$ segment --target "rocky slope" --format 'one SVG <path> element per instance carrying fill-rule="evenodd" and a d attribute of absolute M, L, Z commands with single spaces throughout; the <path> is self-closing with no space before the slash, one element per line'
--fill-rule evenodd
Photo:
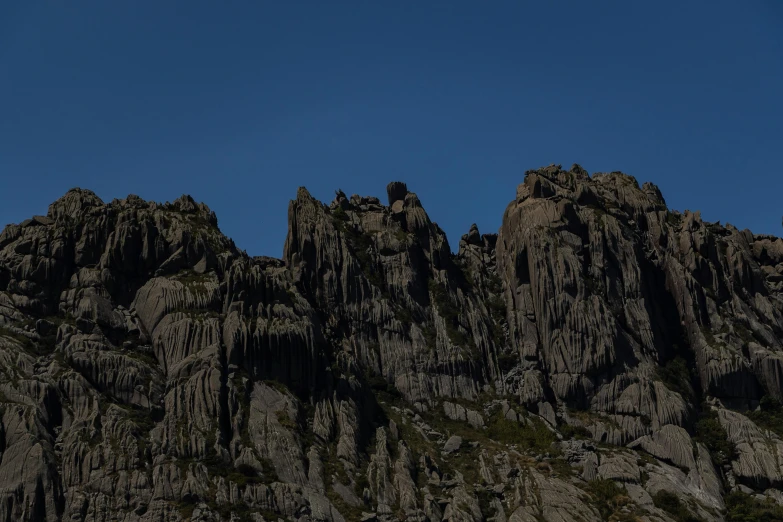
<path fill-rule="evenodd" d="M 529 172 L 505 211 L 499 233 L 481 235 L 475 226 L 461 239 L 455 256 L 444 234 L 402 182 L 388 185 L 388 201 L 341 193 L 327 206 L 301 188 L 289 207 L 289 231 L 282 260 L 249 257 L 219 232 L 214 212 L 185 196 L 171 204 L 150 203 L 133 196 L 106 204 L 88 190 L 73 189 L 50 207 L 48 213 L 5 228 L 0 237 L 0 520 L 173 521 L 177 520 L 416 521 L 663 521 L 774 520 L 783 512 L 783 300 L 783 240 L 702 221 L 700 214 L 669 212 L 658 188 L 620 173 L 589 175 L 577 165 L 566 171 L 556 165 Z"/>

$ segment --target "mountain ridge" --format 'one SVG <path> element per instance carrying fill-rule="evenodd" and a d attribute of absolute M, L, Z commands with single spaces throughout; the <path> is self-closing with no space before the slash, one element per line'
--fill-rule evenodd
<path fill-rule="evenodd" d="M 423 520 L 733 520 L 738 511 L 779 517 L 783 495 L 783 410 L 783 239 L 702 221 L 699 212 L 670 212 L 658 187 L 618 172 L 589 175 L 583 168 L 554 165 L 526 172 L 496 234 L 483 234 L 473 225 L 453 253 L 445 235 L 404 183 L 394 182 L 387 187 L 387 201 L 339 192 L 330 204 L 321 203 L 302 187 L 289 205 L 289 229 L 281 259 L 247 255 L 219 231 L 214 211 L 186 195 L 163 205 L 132 196 L 105 203 L 89 190 L 72 189 L 49 207 L 48 214 L 5 227 L 0 236 L 0 510 L 5 520 Z"/>

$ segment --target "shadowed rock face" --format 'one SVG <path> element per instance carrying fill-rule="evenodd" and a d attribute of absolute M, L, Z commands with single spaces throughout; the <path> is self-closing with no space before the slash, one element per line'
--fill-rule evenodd
<path fill-rule="evenodd" d="M 74 189 L 50 206 L 48 213 L 5 228 L 0 236 L 0 521 L 108 520 L 492 521 L 723 520 L 740 497 L 755 509 L 772 510 L 783 494 L 783 345 L 783 240 L 702 221 L 699 214 L 670 212 L 658 188 L 620 173 L 588 175 L 581 167 L 530 170 L 506 209 L 499 233 L 481 235 L 474 224 L 453 255 L 445 235 L 404 183 L 390 183 L 385 206 L 378 198 L 339 193 L 329 206 L 317 201 L 302 187 L 289 207 L 289 231 L 282 260 L 249 257 L 218 231 L 215 213 L 186 196 L 167 204 L 146 202 L 135 196 L 105 204 L 91 191 Z"/>

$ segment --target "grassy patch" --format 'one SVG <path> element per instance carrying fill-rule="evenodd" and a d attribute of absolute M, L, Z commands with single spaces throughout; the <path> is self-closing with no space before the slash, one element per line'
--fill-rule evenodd
<path fill-rule="evenodd" d="M 551 468 L 554 473 L 561 477 L 568 477 L 573 476 L 576 472 L 575 468 L 572 466 L 565 460 L 560 458 L 547 461 Z"/>
<path fill-rule="evenodd" d="M 331 445 L 326 451 L 326 455 L 322 452 L 322 461 L 324 468 L 324 478 L 326 486 L 326 496 L 344 517 L 348 520 L 360 520 L 362 511 L 361 506 L 352 506 L 345 501 L 333 488 L 333 476 L 343 485 L 350 486 L 351 482 L 345 470 L 343 464 L 337 456 L 335 446 Z"/>
<path fill-rule="evenodd" d="M 533 450 L 537 453 L 543 453 L 558 454 L 557 450 L 553 445 L 557 440 L 556 435 L 547 428 L 540 419 L 530 419 L 532 425 L 522 424 L 506 419 L 500 412 L 496 412 L 489 420 L 487 427 L 487 436 L 492 439 L 505 444 L 516 444 L 525 449 Z"/>
<path fill-rule="evenodd" d="M 218 319 L 222 317 L 222 313 L 216 311 L 211 309 L 195 309 L 182 307 L 178 307 L 174 309 L 169 313 L 180 313 L 190 318 L 198 320 L 213 319 Z"/>
<path fill-rule="evenodd" d="M 159 363 L 154 354 L 150 352 L 137 349 L 130 349 L 122 353 L 128 357 L 137 361 L 145 364 L 154 368 L 159 368 Z"/>
<path fill-rule="evenodd" d="M 238 503 L 224 504 L 219 504 L 214 500 L 207 503 L 208 507 L 213 511 L 219 514 L 222 520 L 237 520 L 240 522 L 250 521 L 254 519 L 251 518 L 252 509 L 243 502 Z"/>
<path fill-rule="evenodd" d="M 640 452 L 638 455 L 637 466 L 642 467 L 648 465 L 658 465 L 657 460 L 646 452 Z"/>
<path fill-rule="evenodd" d="M 8 338 L 20 344 L 24 350 L 33 355 L 42 355 L 39 351 L 37 344 L 33 340 L 22 334 L 11 330 L 5 327 L 0 326 L 0 336 Z"/>
<path fill-rule="evenodd" d="M 286 410 L 282 409 L 275 412 L 275 414 L 279 424 L 283 427 L 289 430 L 296 432 L 298 426 L 296 422 L 290 418 Z"/>
<path fill-rule="evenodd" d="M 152 418 L 152 411 L 150 410 L 128 405 L 117 405 L 124 411 L 126 418 L 134 424 L 138 430 L 137 434 L 143 434 L 148 435 L 150 431 L 154 428 L 156 424 Z"/>
<path fill-rule="evenodd" d="M 602 424 L 605 426 L 615 429 L 621 429 L 621 427 L 615 420 L 603 413 L 594 412 L 589 410 L 580 410 L 569 407 L 568 412 L 569 416 L 579 420 L 584 426 L 591 426 L 597 424 Z"/>
<path fill-rule="evenodd" d="M 332 504 L 345 518 L 345 520 L 361 520 L 362 514 L 362 508 L 359 506 L 352 506 L 343 500 L 343 498 L 330 487 L 328 487 L 326 496 Z"/>
<path fill-rule="evenodd" d="M 198 286 L 203 286 L 214 281 L 210 274 L 201 274 L 191 270 L 184 270 L 176 275 L 175 279 L 184 285 L 189 287 Z"/>
<path fill-rule="evenodd" d="M 267 379 L 262 381 L 265 385 L 284 395 L 289 395 L 290 393 L 288 387 L 283 383 L 279 381 L 271 379 Z"/>

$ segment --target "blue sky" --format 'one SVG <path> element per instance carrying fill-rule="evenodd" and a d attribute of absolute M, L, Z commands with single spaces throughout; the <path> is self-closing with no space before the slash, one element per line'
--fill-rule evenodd
<path fill-rule="evenodd" d="M 418 194 L 430 216 L 446 230 L 453 250 L 473 221 L 485 232 L 498 231 L 503 211 L 527 169 L 555 163 L 579 163 L 590 172 L 621 170 L 660 186 L 671 208 L 701 210 L 704 218 L 781 236 L 783 181 L 783 3 L 779 0 L 720 0 L 680 2 L 472 0 L 272 1 L 101 2 L 5 2 L 0 5 L 0 226 L 46 212 L 47 205 L 73 186 L 92 189 L 106 201 L 132 194 L 164 202 L 187 192 L 217 211 L 221 229 L 251 254 L 280 256 L 287 228 L 287 204 L 302 184 L 321 200 L 331 201 L 335 189 L 385 198 L 386 183 L 402 179 Z"/>

